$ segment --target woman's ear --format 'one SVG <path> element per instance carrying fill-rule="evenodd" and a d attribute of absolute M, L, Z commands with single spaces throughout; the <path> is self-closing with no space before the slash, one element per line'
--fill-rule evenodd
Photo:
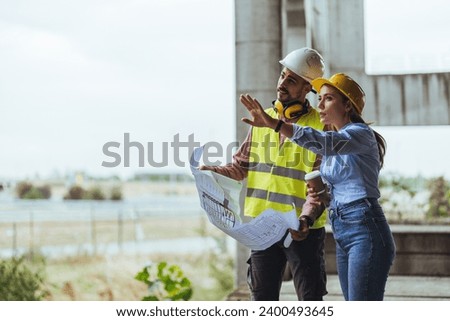
<path fill-rule="evenodd" d="M 352 111 L 353 107 L 352 106 L 352 102 L 351 104 L 350 100 L 347 100 L 345 108 L 346 111 L 348 112 Z"/>

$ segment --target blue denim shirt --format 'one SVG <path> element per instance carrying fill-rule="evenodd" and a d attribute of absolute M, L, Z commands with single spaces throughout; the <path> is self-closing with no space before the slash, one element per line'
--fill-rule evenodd
<path fill-rule="evenodd" d="M 301 146 L 323 156 L 320 171 L 330 188 L 331 198 L 331 206 L 336 207 L 363 198 L 380 198 L 380 193 L 378 187 L 378 179 L 380 168 L 379 154 L 375 136 L 371 128 L 367 125 L 359 123 L 349 123 L 338 131 L 318 131 L 308 127 L 294 125 L 294 134 L 290 139 Z"/>

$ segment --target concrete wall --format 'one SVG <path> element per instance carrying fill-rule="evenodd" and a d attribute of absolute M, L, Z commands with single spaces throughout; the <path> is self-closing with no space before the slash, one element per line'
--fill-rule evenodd
<path fill-rule="evenodd" d="M 450 226 L 395 226 L 391 226 L 396 244 L 396 257 L 390 272 L 391 275 L 439 276 L 450 276 Z M 328 231 L 327 235 L 325 248 L 326 258 L 326 266 L 328 274 L 336 274 L 335 249 L 335 242 L 332 233 Z"/>
<path fill-rule="evenodd" d="M 365 121 L 374 121 L 376 125 L 450 125 L 450 73 L 395 75 L 384 75 L 372 76 L 365 73 L 364 5 L 364 0 L 348 0 L 344 1 L 332 0 L 305 0 L 306 30 L 308 42 L 324 56 L 327 76 L 340 72 L 347 73 L 360 83 L 366 92 L 366 107 L 363 113 Z"/>
<path fill-rule="evenodd" d="M 367 119 L 371 119 L 375 120 L 377 125 L 450 125 L 450 73 L 435 73 L 432 74 L 390 75 L 370 76 L 365 87 L 367 98 L 367 108 L 364 113 Z"/>

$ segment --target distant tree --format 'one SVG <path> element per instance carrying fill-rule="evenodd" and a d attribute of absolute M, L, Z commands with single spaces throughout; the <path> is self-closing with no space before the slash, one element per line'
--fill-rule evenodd
<path fill-rule="evenodd" d="M 84 199 L 85 194 L 86 192 L 81 186 L 75 185 L 70 187 L 67 193 L 64 197 L 65 200 L 79 200 Z"/>
<path fill-rule="evenodd" d="M 85 199 L 96 200 L 105 200 L 105 195 L 101 188 L 98 186 L 93 186 L 95 187 L 91 187 L 85 194 Z"/>
<path fill-rule="evenodd" d="M 107 198 L 105 193 L 100 186 L 94 186 L 86 190 L 80 186 L 75 185 L 69 188 L 67 193 L 64 197 L 65 200 L 106 200 Z M 112 188 L 111 196 L 110 200 L 122 200 L 122 195 L 121 191 L 119 187 Z"/>
<path fill-rule="evenodd" d="M 51 196 L 51 189 L 49 185 L 45 185 L 43 186 L 37 187 L 37 188 L 41 194 L 43 199 L 49 199 Z"/>
<path fill-rule="evenodd" d="M 122 200 L 123 198 L 122 191 L 120 187 L 118 186 L 114 186 L 111 190 L 111 195 L 110 199 L 116 201 Z"/>
<path fill-rule="evenodd" d="M 16 192 L 17 196 L 21 199 L 24 198 L 24 195 L 29 192 L 32 188 L 33 186 L 31 183 L 27 182 L 19 182 L 16 187 Z"/>

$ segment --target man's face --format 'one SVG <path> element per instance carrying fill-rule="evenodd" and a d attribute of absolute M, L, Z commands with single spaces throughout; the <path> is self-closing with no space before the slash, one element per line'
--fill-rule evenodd
<path fill-rule="evenodd" d="M 299 100 L 300 102 L 304 102 L 306 94 L 311 90 L 311 85 L 305 80 L 293 72 L 286 68 L 283 68 L 278 81 L 277 86 L 277 99 L 281 102 L 286 103 L 295 100 Z"/>

